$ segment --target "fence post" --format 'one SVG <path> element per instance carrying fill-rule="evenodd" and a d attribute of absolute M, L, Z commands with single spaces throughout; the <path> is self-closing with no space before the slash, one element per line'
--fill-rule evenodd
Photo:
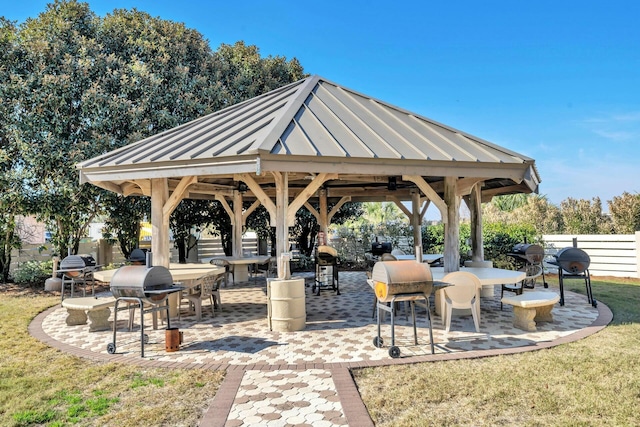
<path fill-rule="evenodd" d="M 640 279 L 640 231 L 636 231 L 635 234 L 636 255 L 636 266 L 637 264 L 636 273 L 636 277 Z"/>
<path fill-rule="evenodd" d="M 97 253 L 98 251 L 97 261 L 99 265 L 110 265 L 113 261 L 112 246 L 104 239 L 100 239 L 98 242 Z"/>

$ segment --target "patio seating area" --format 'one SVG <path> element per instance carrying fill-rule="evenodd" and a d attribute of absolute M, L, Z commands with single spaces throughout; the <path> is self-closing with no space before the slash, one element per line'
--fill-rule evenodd
<path fill-rule="evenodd" d="M 500 286 L 495 287 L 493 298 L 483 297 L 481 303 L 482 314 L 478 333 L 471 315 L 451 318 L 451 332 L 446 332 L 440 316 L 436 315 L 432 297 L 431 302 L 435 355 L 431 354 L 428 330 L 424 309 L 418 310 L 418 345 L 414 345 L 411 319 L 401 315 L 396 318 L 396 345 L 400 347 L 402 357 L 393 360 L 389 355 L 387 345 L 377 349 L 372 343 L 377 334 L 376 320 L 371 313 L 372 292 L 364 272 L 340 271 L 341 296 L 330 292 L 313 296 L 310 285 L 306 290 L 306 329 L 298 332 L 273 332 L 268 330 L 266 284 L 263 278 L 220 288 L 221 310 L 217 309 L 214 318 L 204 309 L 201 322 L 183 307 L 180 320 L 172 320 L 171 325 L 184 333 L 184 341 L 178 352 L 165 352 L 165 329 L 145 328 L 150 340 L 145 346 L 145 361 L 201 365 L 285 366 L 302 365 L 354 367 L 457 358 L 481 355 L 485 351 L 507 352 L 563 339 L 590 326 L 598 318 L 599 310 L 588 303 L 586 296 L 565 292 L 565 306 L 554 306 L 553 323 L 540 322 L 535 332 L 526 332 L 513 326 L 513 309 L 510 305 L 500 309 Z M 66 325 L 67 311 L 58 305 L 40 316 L 42 332 L 49 342 L 57 343 L 69 352 L 107 360 L 111 358 L 140 359 L 140 333 L 138 327 L 129 333 L 127 313 L 118 315 L 118 347 L 115 355 L 107 354 L 107 345 L 113 336 L 111 330 L 90 332 L 88 325 Z M 390 342 L 389 318 L 382 326 L 382 337 L 385 343 Z M 300 274 L 310 284 L 313 280 L 313 272 Z M 139 327 L 139 318 L 134 323 Z"/>

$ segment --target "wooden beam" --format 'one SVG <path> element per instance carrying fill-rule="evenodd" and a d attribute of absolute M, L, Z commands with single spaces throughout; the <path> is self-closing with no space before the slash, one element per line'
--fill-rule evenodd
<path fill-rule="evenodd" d="M 275 217 L 276 221 L 276 255 L 279 260 L 283 253 L 288 252 L 289 245 L 288 238 L 287 212 L 288 206 L 288 196 L 287 192 L 288 188 L 287 172 L 280 172 L 272 171 L 275 180 L 276 188 L 276 213 Z M 287 272 L 288 270 L 283 270 L 284 266 L 282 262 L 278 262 L 278 278 L 289 279 Z"/>
<path fill-rule="evenodd" d="M 247 210 L 243 212 L 242 216 L 242 225 L 244 226 L 246 223 L 247 218 L 254 212 L 257 208 L 261 204 L 259 200 L 255 200 L 252 204 Z"/>
<path fill-rule="evenodd" d="M 422 237 L 421 228 L 422 218 L 420 214 L 420 194 L 418 190 L 414 189 L 412 196 L 412 215 L 410 218 L 413 229 L 414 245 L 414 248 L 419 246 L 422 251 Z M 416 252 L 416 258 L 419 255 Z M 417 258 L 419 260 L 422 258 Z"/>
<path fill-rule="evenodd" d="M 197 176 L 191 176 L 189 177 L 183 177 L 180 182 L 166 202 L 163 208 L 163 215 L 169 216 L 178 205 L 183 198 L 187 197 L 188 191 L 189 186 L 197 182 L 198 178 Z"/>
<path fill-rule="evenodd" d="M 234 212 L 229 205 L 225 198 L 221 196 L 217 196 L 216 198 L 221 204 L 223 208 L 229 216 L 230 217 L 231 225 L 233 226 L 236 224 L 234 223 L 235 219 Z"/>
<path fill-rule="evenodd" d="M 325 237 L 328 236 L 328 229 L 329 223 L 328 214 L 327 197 L 327 193 L 326 189 L 321 189 L 318 191 L 319 195 L 319 221 L 318 219 L 319 226 L 319 230 L 324 233 Z"/>
<path fill-rule="evenodd" d="M 151 251 L 153 255 L 152 260 L 154 266 L 162 266 L 168 268 L 170 261 L 169 238 L 169 217 L 164 214 L 164 207 L 168 199 L 168 187 L 166 178 L 156 178 L 151 180 L 151 214 L 152 232 Z"/>
<path fill-rule="evenodd" d="M 425 201 L 420 214 L 421 219 L 425 218 L 426 212 L 430 204 L 430 200 L 429 199 L 425 199 L 427 200 Z"/>
<path fill-rule="evenodd" d="M 232 243 L 232 247 L 233 255 L 239 258 L 243 257 L 242 244 L 242 230 L 243 220 L 242 209 L 243 201 L 242 203 L 243 196 L 241 192 L 237 191 L 234 193 L 233 204 L 232 237 L 233 235 Z"/>
<path fill-rule="evenodd" d="M 151 180 L 147 179 L 140 179 L 136 180 L 128 181 L 138 186 L 142 192 L 143 195 L 147 196 L 151 196 Z"/>
<path fill-rule="evenodd" d="M 438 193 L 434 191 L 432 187 L 419 175 L 403 175 L 402 180 L 414 182 L 418 187 L 425 195 L 426 197 L 434 203 L 440 212 L 442 217 L 443 223 L 447 224 L 446 223 L 447 219 L 447 206 L 444 200 L 439 197 Z"/>
<path fill-rule="evenodd" d="M 478 182 L 472 189 L 467 202 L 465 199 L 470 212 L 471 243 L 472 255 L 472 261 L 484 261 L 484 255 L 482 229 L 482 218 L 481 195 L 481 189 L 482 183 Z"/>
<path fill-rule="evenodd" d="M 319 212 L 309 203 L 307 202 L 306 201 L 304 205 L 309 211 L 316 219 L 316 221 L 320 222 L 320 217 Z"/>
<path fill-rule="evenodd" d="M 270 198 L 264 191 L 251 175 L 244 173 L 242 174 L 238 174 L 237 177 L 246 184 L 255 196 L 262 204 L 266 208 L 270 215 L 271 226 L 275 226 L 277 221 L 276 216 L 276 206 Z"/>
<path fill-rule="evenodd" d="M 458 179 L 458 183 L 457 187 L 458 195 L 461 196 L 469 195 L 477 183 L 482 183 L 486 180 L 483 178 L 462 178 Z"/>
<path fill-rule="evenodd" d="M 444 268 L 445 274 L 451 272 L 459 270 L 460 259 L 459 224 L 460 226 L 459 216 L 460 198 L 457 194 L 457 179 L 454 177 L 445 177 L 445 187 L 444 198 L 447 208 L 447 221 L 445 225 L 444 254 Z"/>
<path fill-rule="evenodd" d="M 411 220 L 412 214 L 397 197 L 390 195 L 388 195 L 386 200 L 393 201 L 400 210 L 407 216 L 409 220 Z"/>
<path fill-rule="evenodd" d="M 331 210 L 328 214 L 328 222 L 330 223 L 333 217 L 344 204 L 351 201 L 351 196 L 343 196 L 339 201 Z"/>
<path fill-rule="evenodd" d="M 303 206 L 306 201 L 327 181 L 333 179 L 337 179 L 338 175 L 334 174 L 322 173 L 315 176 L 315 177 L 306 187 L 303 191 L 299 193 L 295 199 L 289 204 L 288 209 L 287 224 L 292 227 L 295 222 L 295 215 L 299 208 Z"/>
<path fill-rule="evenodd" d="M 123 187 L 125 185 L 120 186 L 111 182 L 107 181 L 102 181 L 93 183 L 92 184 L 113 192 L 126 196 L 129 194 L 125 194 L 125 191 Z"/>

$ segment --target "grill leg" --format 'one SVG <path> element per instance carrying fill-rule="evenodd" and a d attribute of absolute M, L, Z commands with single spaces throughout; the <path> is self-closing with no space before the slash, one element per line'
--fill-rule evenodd
<path fill-rule="evenodd" d="M 395 345 L 395 320 L 396 310 L 395 297 L 394 297 L 391 302 L 391 346 L 394 347 Z"/>
<path fill-rule="evenodd" d="M 416 320 L 415 309 L 415 301 L 410 301 L 409 304 L 410 304 L 412 317 L 414 333 L 414 345 L 418 345 L 417 332 Z"/>
<path fill-rule="evenodd" d="M 434 349 L 434 345 L 432 327 L 432 323 L 430 315 L 430 310 L 428 302 L 430 301 L 427 297 L 427 308 L 426 312 L 427 316 L 427 320 L 429 325 L 429 333 L 430 341 L 431 353 L 433 354 L 435 353 Z"/>

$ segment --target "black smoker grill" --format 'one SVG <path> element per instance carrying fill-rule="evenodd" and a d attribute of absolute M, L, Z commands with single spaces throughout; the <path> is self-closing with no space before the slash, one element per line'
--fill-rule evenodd
<path fill-rule="evenodd" d="M 565 278 L 577 278 L 585 280 L 586 290 L 588 301 L 593 307 L 597 307 L 597 301 L 593 298 L 589 272 L 588 268 L 590 264 L 590 258 L 588 254 L 579 248 L 569 247 L 559 250 L 554 256 L 555 260 L 548 263 L 558 266 L 559 283 L 560 291 L 560 305 L 564 306 L 564 289 L 563 282 Z"/>
<path fill-rule="evenodd" d="M 168 269 L 160 266 L 149 267 L 144 265 L 137 266 L 125 266 L 118 269 L 112 277 L 110 289 L 116 300 L 114 312 L 113 331 L 113 341 L 106 346 L 109 354 L 115 353 L 116 349 L 117 314 L 119 310 L 131 309 L 133 303 L 140 307 L 141 357 L 144 357 L 144 345 L 148 338 L 144 333 L 144 314 L 161 311 L 166 311 L 167 329 L 170 329 L 169 303 L 168 298 L 169 294 L 185 289 L 173 285 L 173 279 Z M 119 308 L 120 302 L 126 302 L 126 307 Z M 145 310 L 145 304 L 150 307 Z"/>
<path fill-rule="evenodd" d="M 392 249 L 392 244 L 389 242 L 377 242 L 377 241 L 372 243 L 371 252 L 372 256 L 380 256 L 385 253 L 391 253 Z"/>
<path fill-rule="evenodd" d="M 330 289 L 336 292 L 337 295 L 340 295 L 339 287 L 338 270 L 337 262 L 338 262 L 337 252 L 333 247 L 321 245 L 316 248 L 315 263 L 315 271 L 314 284 L 312 287 L 312 292 L 319 296 L 321 289 Z M 330 268 L 331 272 L 328 271 Z"/>
<path fill-rule="evenodd" d="M 95 296 L 93 272 L 99 269 L 93 256 L 89 254 L 83 254 L 81 255 L 70 255 L 66 257 L 61 261 L 57 272 L 62 274 L 62 283 L 61 300 L 64 300 L 64 290 L 65 284 L 70 284 L 70 297 L 74 297 L 74 289 L 76 284 L 83 284 L 83 296 L 86 296 L 86 285 L 90 282 L 92 291 L 92 296 Z"/>
<path fill-rule="evenodd" d="M 544 288 L 549 288 L 544 275 L 544 268 L 542 264 L 545 257 L 544 250 L 541 246 L 536 244 L 519 243 L 513 246 L 512 252 L 508 253 L 507 255 L 515 260 L 518 265 L 518 267 L 527 271 L 527 265 L 539 265 L 542 269 L 542 277 Z M 527 288 L 534 288 L 535 284 L 535 279 L 533 281 L 522 284 Z"/>
<path fill-rule="evenodd" d="M 384 345 L 381 336 L 381 310 L 391 313 L 391 345 L 389 349 L 389 355 L 393 358 L 400 357 L 400 350 L 395 344 L 395 330 L 394 332 L 396 309 L 396 302 L 406 301 L 410 303 L 414 332 L 414 344 L 418 345 L 415 310 L 416 301 L 425 300 L 427 309 L 426 311 L 429 328 L 429 333 L 432 355 L 434 351 L 434 347 L 429 305 L 429 298 L 433 290 L 433 283 L 431 270 L 427 263 L 419 263 L 412 260 L 406 261 L 382 261 L 375 264 L 372 272 L 371 279 L 377 299 L 377 318 L 378 334 L 372 342 L 378 349 Z"/>

